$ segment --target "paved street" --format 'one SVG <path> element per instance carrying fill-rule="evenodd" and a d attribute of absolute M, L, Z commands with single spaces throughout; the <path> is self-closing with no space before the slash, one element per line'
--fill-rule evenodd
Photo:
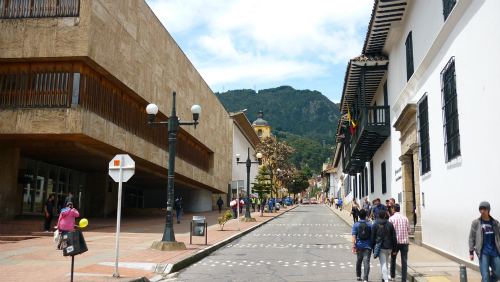
<path fill-rule="evenodd" d="M 309 206 L 301 206 L 285 214 L 219 250 L 195 264 L 181 271 L 175 281 L 355 281 L 355 256 L 351 253 L 350 228 L 328 208 L 322 205 L 311 205 Z M 378 261 L 372 261 L 371 277 L 373 281 L 378 281 L 379 270 L 377 265 Z"/>

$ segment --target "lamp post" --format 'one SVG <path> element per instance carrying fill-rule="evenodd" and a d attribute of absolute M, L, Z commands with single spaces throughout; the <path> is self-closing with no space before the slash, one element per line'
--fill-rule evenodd
<path fill-rule="evenodd" d="M 259 161 L 251 161 L 250 156 L 250 148 L 248 148 L 248 153 L 246 161 L 241 161 L 240 163 L 240 155 L 236 153 L 236 158 L 237 164 L 246 164 L 247 172 L 247 199 L 245 215 L 245 221 L 252 221 L 251 215 L 250 212 L 250 169 L 252 164 L 258 164 L 260 165 L 262 161 L 262 154 L 257 152 L 256 156 L 258 160 Z"/>
<path fill-rule="evenodd" d="M 184 249 L 186 248 L 182 242 L 176 242 L 173 226 L 173 211 L 174 189 L 175 162 L 176 148 L 176 139 L 178 130 L 180 125 L 192 125 L 196 128 L 199 123 L 199 118 L 201 111 L 201 107 L 198 105 L 194 105 L 190 108 L 193 115 L 193 121 L 187 122 L 181 122 L 176 114 L 176 93 L 174 90 L 173 94 L 172 111 L 167 121 L 155 121 L 155 118 L 158 112 L 158 106 L 154 104 L 150 104 L 145 108 L 149 118 L 148 123 L 150 125 L 165 125 L 168 127 L 169 157 L 168 162 L 167 207 L 166 223 L 162 239 L 162 241 L 154 242 L 152 248 L 163 250 Z"/>

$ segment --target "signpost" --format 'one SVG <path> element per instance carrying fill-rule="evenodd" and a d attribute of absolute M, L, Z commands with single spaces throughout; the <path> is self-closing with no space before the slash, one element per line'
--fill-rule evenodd
<path fill-rule="evenodd" d="M 125 154 L 118 154 L 110 161 L 109 166 L 109 174 L 114 181 L 119 183 L 118 192 L 117 215 L 116 238 L 115 249 L 116 247 L 115 266 L 115 271 L 113 275 L 115 277 L 120 277 L 118 269 L 119 253 L 119 237 L 120 231 L 121 213 L 122 191 L 122 183 L 127 181 L 134 175 L 135 171 L 135 162 L 131 159 L 129 155 Z"/>

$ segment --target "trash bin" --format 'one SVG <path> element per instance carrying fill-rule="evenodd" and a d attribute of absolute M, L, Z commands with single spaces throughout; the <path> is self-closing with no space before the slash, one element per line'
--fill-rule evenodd
<path fill-rule="evenodd" d="M 193 231 L 193 236 L 205 236 L 205 227 L 206 217 L 202 216 L 193 216 L 193 228 L 192 233 Z"/>
<path fill-rule="evenodd" d="M 88 251 L 85 240 L 81 231 L 79 230 L 75 230 L 62 235 L 62 240 L 66 240 L 66 245 L 63 249 L 63 256 L 74 256 L 85 252 Z"/>

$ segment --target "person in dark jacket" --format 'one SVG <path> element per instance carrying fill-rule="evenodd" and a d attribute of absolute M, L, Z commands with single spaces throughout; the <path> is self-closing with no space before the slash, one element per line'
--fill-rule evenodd
<path fill-rule="evenodd" d="M 224 202 L 221 197 L 220 195 L 219 198 L 217 201 L 217 205 L 219 210 L 219 214 L 221 213 L 223 204 Z"/>
<path fill-rule="evenodd" d="M 396 250 L 397 243 L 397 239 L 395 230 L 393 225 L 389 222 L 387 218 L 387 214 L 386 210 L 380 210 L 379 212 L 377 221 L 372 225 L 371 239 L 372 247 L 375 258 L 379 257 L 381 269 L 382 279 L 385 282 L 389 281 L 389 271 L 388 264 L 390 260 L 391 253 Z"/>
<path fill-rule="evenodd" d="M 55 201 L 53 193 L 52 195 L 51 193 L 45 203 L 44 208 L 45 221 L 44 224 L 44 231 L 47 232 L 51 231 L 51 224 L 54 212 Z"/>
<path fill-rule="evenodd" d="M 500 226 L 499 221 L 492 218 L 490 214 L 490 204 L 487 202 L 481 202 L 479 206 L 480 217 L 472 222 L 469 237 L 469 250 L 470 260 L 474 260 L 474 251 L 478 257 L 481 275 L 482 277 L 482 282 L 489 282 L 498 281 L 500 278 Z M 490 267 L 491 269 L 491 275 L 490 272 Z"/>

